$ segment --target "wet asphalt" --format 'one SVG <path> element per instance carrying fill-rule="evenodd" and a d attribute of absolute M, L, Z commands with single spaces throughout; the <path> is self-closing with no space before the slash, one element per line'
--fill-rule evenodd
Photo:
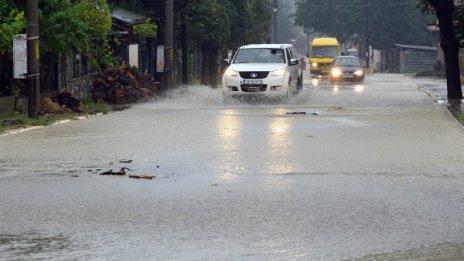
<path fill-rule="evenodd" d="M 441 103 L 429 96 L 419 85 L 437 83 L 398 75 L 375 74 L 367 77 L 364 83 L 314 84 L 306 77 L 303 92 L 290 101 L 246 100 L 224 105 L 220 90 L 201 86 L 190 86 L 172 91 L 167 96 L 123 111 L 0 137 L 0 260 L 428 260 L 463 260 L 464 253 L 464 129 Z M 118 171 L 127 166 L 127 175 L 98 175 L 109 170 Z M 152 179 L 129 178 L 129 175 L 157 176 Z"/>

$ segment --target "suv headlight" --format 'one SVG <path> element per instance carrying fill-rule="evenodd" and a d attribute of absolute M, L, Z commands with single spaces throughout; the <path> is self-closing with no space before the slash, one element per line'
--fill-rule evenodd
<path fill-rule="evenodd" d="M 342 74 L 341 70 L 337 68 L 333 68 L 331 71 L 331 75 L 334 77 L 338 77 Z"/>
<path fill-rule="evenodd" d="M 229 76 L 230 76 L 234 77 L 238 75 L 237 71 L 235 71 L 231 69 L 228 68 L 225 72 L 224 75 Z"/>
<path fill-rule="evenodd" d="M 362 76 L 363 75 L 363 71 L 362 70 L 358 70 L 353 73 L 357 76 Z"/>
<path fill-rule="evenodd" d="M 271 76 L 284 76 L 285 74 L 285 70 L 281 68 L 279 69 L 277 69 L 271 72 Z"/>

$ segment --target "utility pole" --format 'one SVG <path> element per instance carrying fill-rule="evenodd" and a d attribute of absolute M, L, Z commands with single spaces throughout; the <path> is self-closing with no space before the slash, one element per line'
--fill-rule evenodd
<path fill-rule="evenodd" d="M 170 89 L 173 85 L 174 81 L 174 77 L 173 58 L 174 60 L 173 44 L 174 40 L 173 39 L 173 0 L 165 0 L 165 40 L 165 86 L 164 90 Z"/>
<path fill-rule="evenodd" d="M 189 81 L 188 76 L 188 45 L 187 40 L 188 42 L 187 35 L 187 26 L 185 14 L 185 10 L 186 0 L 183 0 L 181 6 L 181 35 L 182 61 L 182 84 L 186 85 Z"/>
<path fill-rule="evenodd" d="M 369 68 L 370 58 L 369 36 L 369 0 L 365 0 L 365 54 L 366 64 L 366 68 Z"/>
<path fill-rule="evenodd" d="M 28 24 L 27 31 L 27 67 L 28 89 L 28 116 L 32 118 L 37 116 L 37 114 L 40 110 L 40 95 L 39 60 L 39 35 L 38 12 L 38 0 L 27 0 L 27 20 Z"/>
<path fill-rule="evenodd" d="M 278 43 L 277 34 L 278 27 L 277 26 L 278 18 L 277 14 L 278 10 L 278 5 L 277 0 L 273 0 L 273 41 L 274 43 Z"/>

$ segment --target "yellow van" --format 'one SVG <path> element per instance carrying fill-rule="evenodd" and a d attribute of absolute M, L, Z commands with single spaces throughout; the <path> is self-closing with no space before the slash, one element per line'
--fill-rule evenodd
<path fill-rule="evenodd" d="M 310 73 L 319 75 L 328 74 L 328 66 L 333 62 L 336 57 L 341 55 L 341 50 L 340 45 L 336 38 L 330 37 L 325 38 L 314 38 L 311 44 L 310 51 L 310 62 L 309 60 L 310 68 Z"/>

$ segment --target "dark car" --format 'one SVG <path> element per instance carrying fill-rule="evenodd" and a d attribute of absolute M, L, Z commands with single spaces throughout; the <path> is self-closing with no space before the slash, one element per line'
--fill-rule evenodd
<path fill-rule="evenodd" d="M 361 65 L 359 59 L 355 56 L 338 56 L 334 61 L 330 67 L 330 73 L 329 77 L 331 82 L 340 81 L 347 81 L 360 82 L 364 80 L 364 69 Z"/>

